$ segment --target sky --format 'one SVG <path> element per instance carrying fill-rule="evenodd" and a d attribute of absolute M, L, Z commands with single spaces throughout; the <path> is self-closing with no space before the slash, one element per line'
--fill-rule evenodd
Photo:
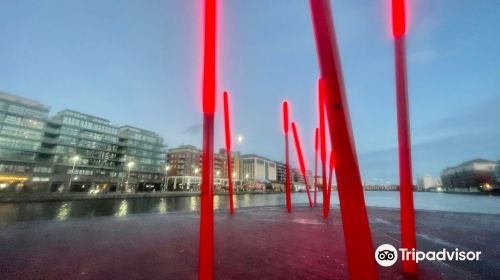
<path fill-rule="evenodd" d="M 52 113 L 67 108 L 106 118 L 118 125 L 131 125 L 155 131 L 162 136 L 169 147 L 191 144 L 201 147 L 202 132 L 201 91 L 203 5 L 201 0 L 120 0 L 52 1 L 0 0 L 0 90 L 33 99 L 50 106 Z M 409 2 L 407 49 L 411 131 L 414 179 L 427 174 L 438 176 L 444 168 L 475 158 L 500 160 L 500 53 L 500 39 L 498 25 L 500 14 L 500 0 L 420 0 Z M 317 81 L 319 72 L 308 1 L 302 0 L 220 0 L 218 12 L 218 91 L 215 147 L 223 147 L 222 91 L 229 90 L 231 101 L 233 138 L 241 134 L 245 140 L 232 148 L 245 153 L 256 153 L 275 160 L 284 160 L 284 148 L 280 110 L 282 99 L 290 101 L 291 118 L 297 122 L 309 170 L 313 167 L 314 151 L 314 130 L 317 125 Z M 363 180 L 368 183 L 398 183 L 397 140 L 394 75 L 393 46 L 390 30 L 390 0 L 331 0 L 356 147 Z"/>

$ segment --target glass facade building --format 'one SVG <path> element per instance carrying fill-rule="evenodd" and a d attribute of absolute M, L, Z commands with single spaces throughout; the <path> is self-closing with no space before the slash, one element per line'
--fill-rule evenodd
<path fill-rule="evenodd" d="M 50 164 L 43 159 L 41 145 L 49 112 L 49 108 L 35 101 L 6 93 L 0 92 L 0 191 L 36 191 L 49 181 L 50 174 L 52 171 Z"/>
<path fill-rule="evenodd" d="M 165 174 L 165 167 L 166 155 L 164 141 L 162 137 L 155 133 L 150 131 L 130 126 L 123 126 L 119 128 L 119 145 L 120 161 L 121 165 L 126 167 L 130 166 L 130 176 L 126 176 L 135 183 L 137 190 L 142 191 L 161 190 L 161 183 Z"/>
<path fill-rule="evenodd" d="M 117 126 L 105 119 L 71 110 L 64 110 L 49 118 L 49 108 L 35 101 L 5 93 L 0 93 L 0 191 L 56 191 L 89 192 L 96 193 L 114 191 L 145 191 L 160 190 L 164 179 L 165 157 L 165 148 L 162 137 L 151 131 L 129 126 Z"/>
<path fill-rule="evenodd" d="M 120 170 L 122 166 L 120 162 L 118 128 L 105 119 L 70 110 L 65 110 L 58 113 L 49 120 L 44 141 L 44 147 L 53 152 L 54 174 L 51 183 L 51 191 L 58 191 L 67 190 L 84 192 L 89 190 L 104 191 L 115 190 L 119 182 Z"/>

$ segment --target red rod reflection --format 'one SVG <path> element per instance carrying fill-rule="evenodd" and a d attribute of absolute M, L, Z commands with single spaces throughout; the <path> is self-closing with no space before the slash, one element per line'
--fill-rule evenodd
<path fill-rule="evenodd" d="M 291 122 L 292 128 L 293 133 L 295 142 L 296 150 L 298 156 L 300 168 L 302 174 L 304 179 L 306 190 L 308 197 L 310 207 L 312 208 L 313 206 L 310 194 L 308 180 L 307 181 L 307 176 L 305 162 L 303 156 L 301 147 L 300 140 L 295 123 L 296 122 Z"/>
<path fill-rule="evenodd" d="M 230 122 L 229 99 L 227 91 L 225 91 L 223 96 L 224 104 L 224 110 L 225 130 L 225 134 L 227 157 L 227 162 L 229 190 L 230 213 L 230 215 L 234 213 L 233 190 L 232 172 L 231 163 L 231 137 Z"/>
<path fill-rule="evenodd" d="M 325 85 L 325 100 L 329 124 L 330 130 L 331 142 L 336 158 L 336 171 L 343 229 L 347 255 L 350 279 L 378 279 L 378 273 L 374 258 L 374 253 L 359 170 L 345 92 L 339 55 L 330 4 L 330 0 L 309 0 L 310 5 L 321 75 Z"/>

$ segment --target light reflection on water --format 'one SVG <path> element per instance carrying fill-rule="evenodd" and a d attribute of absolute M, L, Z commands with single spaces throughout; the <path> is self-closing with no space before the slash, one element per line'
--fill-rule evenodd
<path fill-rule="evenodd" d="M 69 216 L 71 209 L 72 202 L 63 202 L 59 209 L 58 208 L 58 213 L 56 219 L 57 220 L 62 221 L 66 220 Z"/>
<path fill-rule="evenodd" d="M 161 198 L 159 203 L 158 210 L 159 213 L 166 213 L 167 211 L 167 204 L 165 198 Z"/>
<path fill-rule="evenodd" d="M 200 198 L 196 196 L 187 197 L 175 196 L 168 197 L 125 199 L 106 199 L 53 202 L 19 203 L 0 203 L 0 224 L 22 221 L 41 220 L 52 220 L 63 221 L 74 218 L 88 218 L 102 216 L 111 216 L 122 217 L 133 214 L 142 213 L 163 213 L 179 211 L 198 211 L 200 207 Z M 500 214 L 500 196 L 496 196 L 461 194 L 429 193 L 418 193 L 414 194 L 416 209 L 445 211 L 485 213 L 492 214 Z M 243 195 L 234 195 L 235 208 L 280 205 L 285 205 L 285 194 L 247 194 Z M 399 208 L 399 192 L 374 192 L 365 192 L 365 199 L 367 206 Z M 229 209 L 229 196 L 214 196 L 214 209 Z M 306 193 L 294 193 L 291 198 L 294 205 L 307 203 L 308 199 Z M 336 192 L 332 192 L 332 207 L 338 207 L 338 196 Z M 318 203 L 321 203 L 322 194 L 318 194 Z"/>
<path fill-rule="evenodd" d="M 119 205 L 118 211 L 115 212 L 115 216 L 120 217 L 126 216 L 128 212 L 128 201 L 126 199 L 122 199 Z"/>

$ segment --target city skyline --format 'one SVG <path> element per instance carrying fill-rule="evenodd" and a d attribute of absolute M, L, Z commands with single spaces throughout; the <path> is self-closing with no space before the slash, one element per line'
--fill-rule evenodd
<path fill-rule="evenodd" d="M 162 136 L 171 148 L 187 143 L 201 148 L 200 71 L 201 52 L 200 9 L 195 1 L 138 3 L 131 1 L 89 1 L 84 3 L 65 3 L 46 1 L 39 3 L 18 1 L 0 3 L 0 29 L 5 36 L 5 43 L 0 46 L 0 58 L 5 63 L 0 72 L 0 90 L 40 101 L 56 111 L 68 108 L 155 131 Z M 427 1 L 412 2 L 408 39 L 409 94 L 412 129 L 414 180 L 428 173 L 436 176 L 445 168 L 472 158 L 499 159 L 500 147 L 495 142 L 500 133 L 498 106 L 500 102 L 499 86 L 496 82 L 499 40 L 481 31 L 494 30 L 495 16 L 500 8 L 496 2 L 443 1 L 438 3 Z M 227 89 L 231 93 L 234 135 L 243 134 L 244 142 L 234 148 L 246 153 L 256 153 L 280 161 L 284 154 L 280 117 L 280 103 L 285 97 L 290 101 L 292 119 L 297 120 L 309 169 L 313 166 L 313 134 L 316 123 L 316 81 L 318 74 L 313 35 L 306 2 L 277 1 L 271 8 L 263 2 L 223 1 L 221 6 L 219 82 L 215 147 L 223 147 L 223 129 L 221 115 L 222 90 Z M 391 43 L 386 18 L 379 16 L 388 12 L 383 1 L 354 3 L 336 0 L 333 5 L 350 108 L 362 177 L 367 182 L 381 180 L 397 183 L 397 141 L 393 82 L 394 74 Z M 481 15 L 481 21 L 472 21 L 470 14 Z M 292 162 L 296 165 L 295 155 L 292 151 Z"/>

